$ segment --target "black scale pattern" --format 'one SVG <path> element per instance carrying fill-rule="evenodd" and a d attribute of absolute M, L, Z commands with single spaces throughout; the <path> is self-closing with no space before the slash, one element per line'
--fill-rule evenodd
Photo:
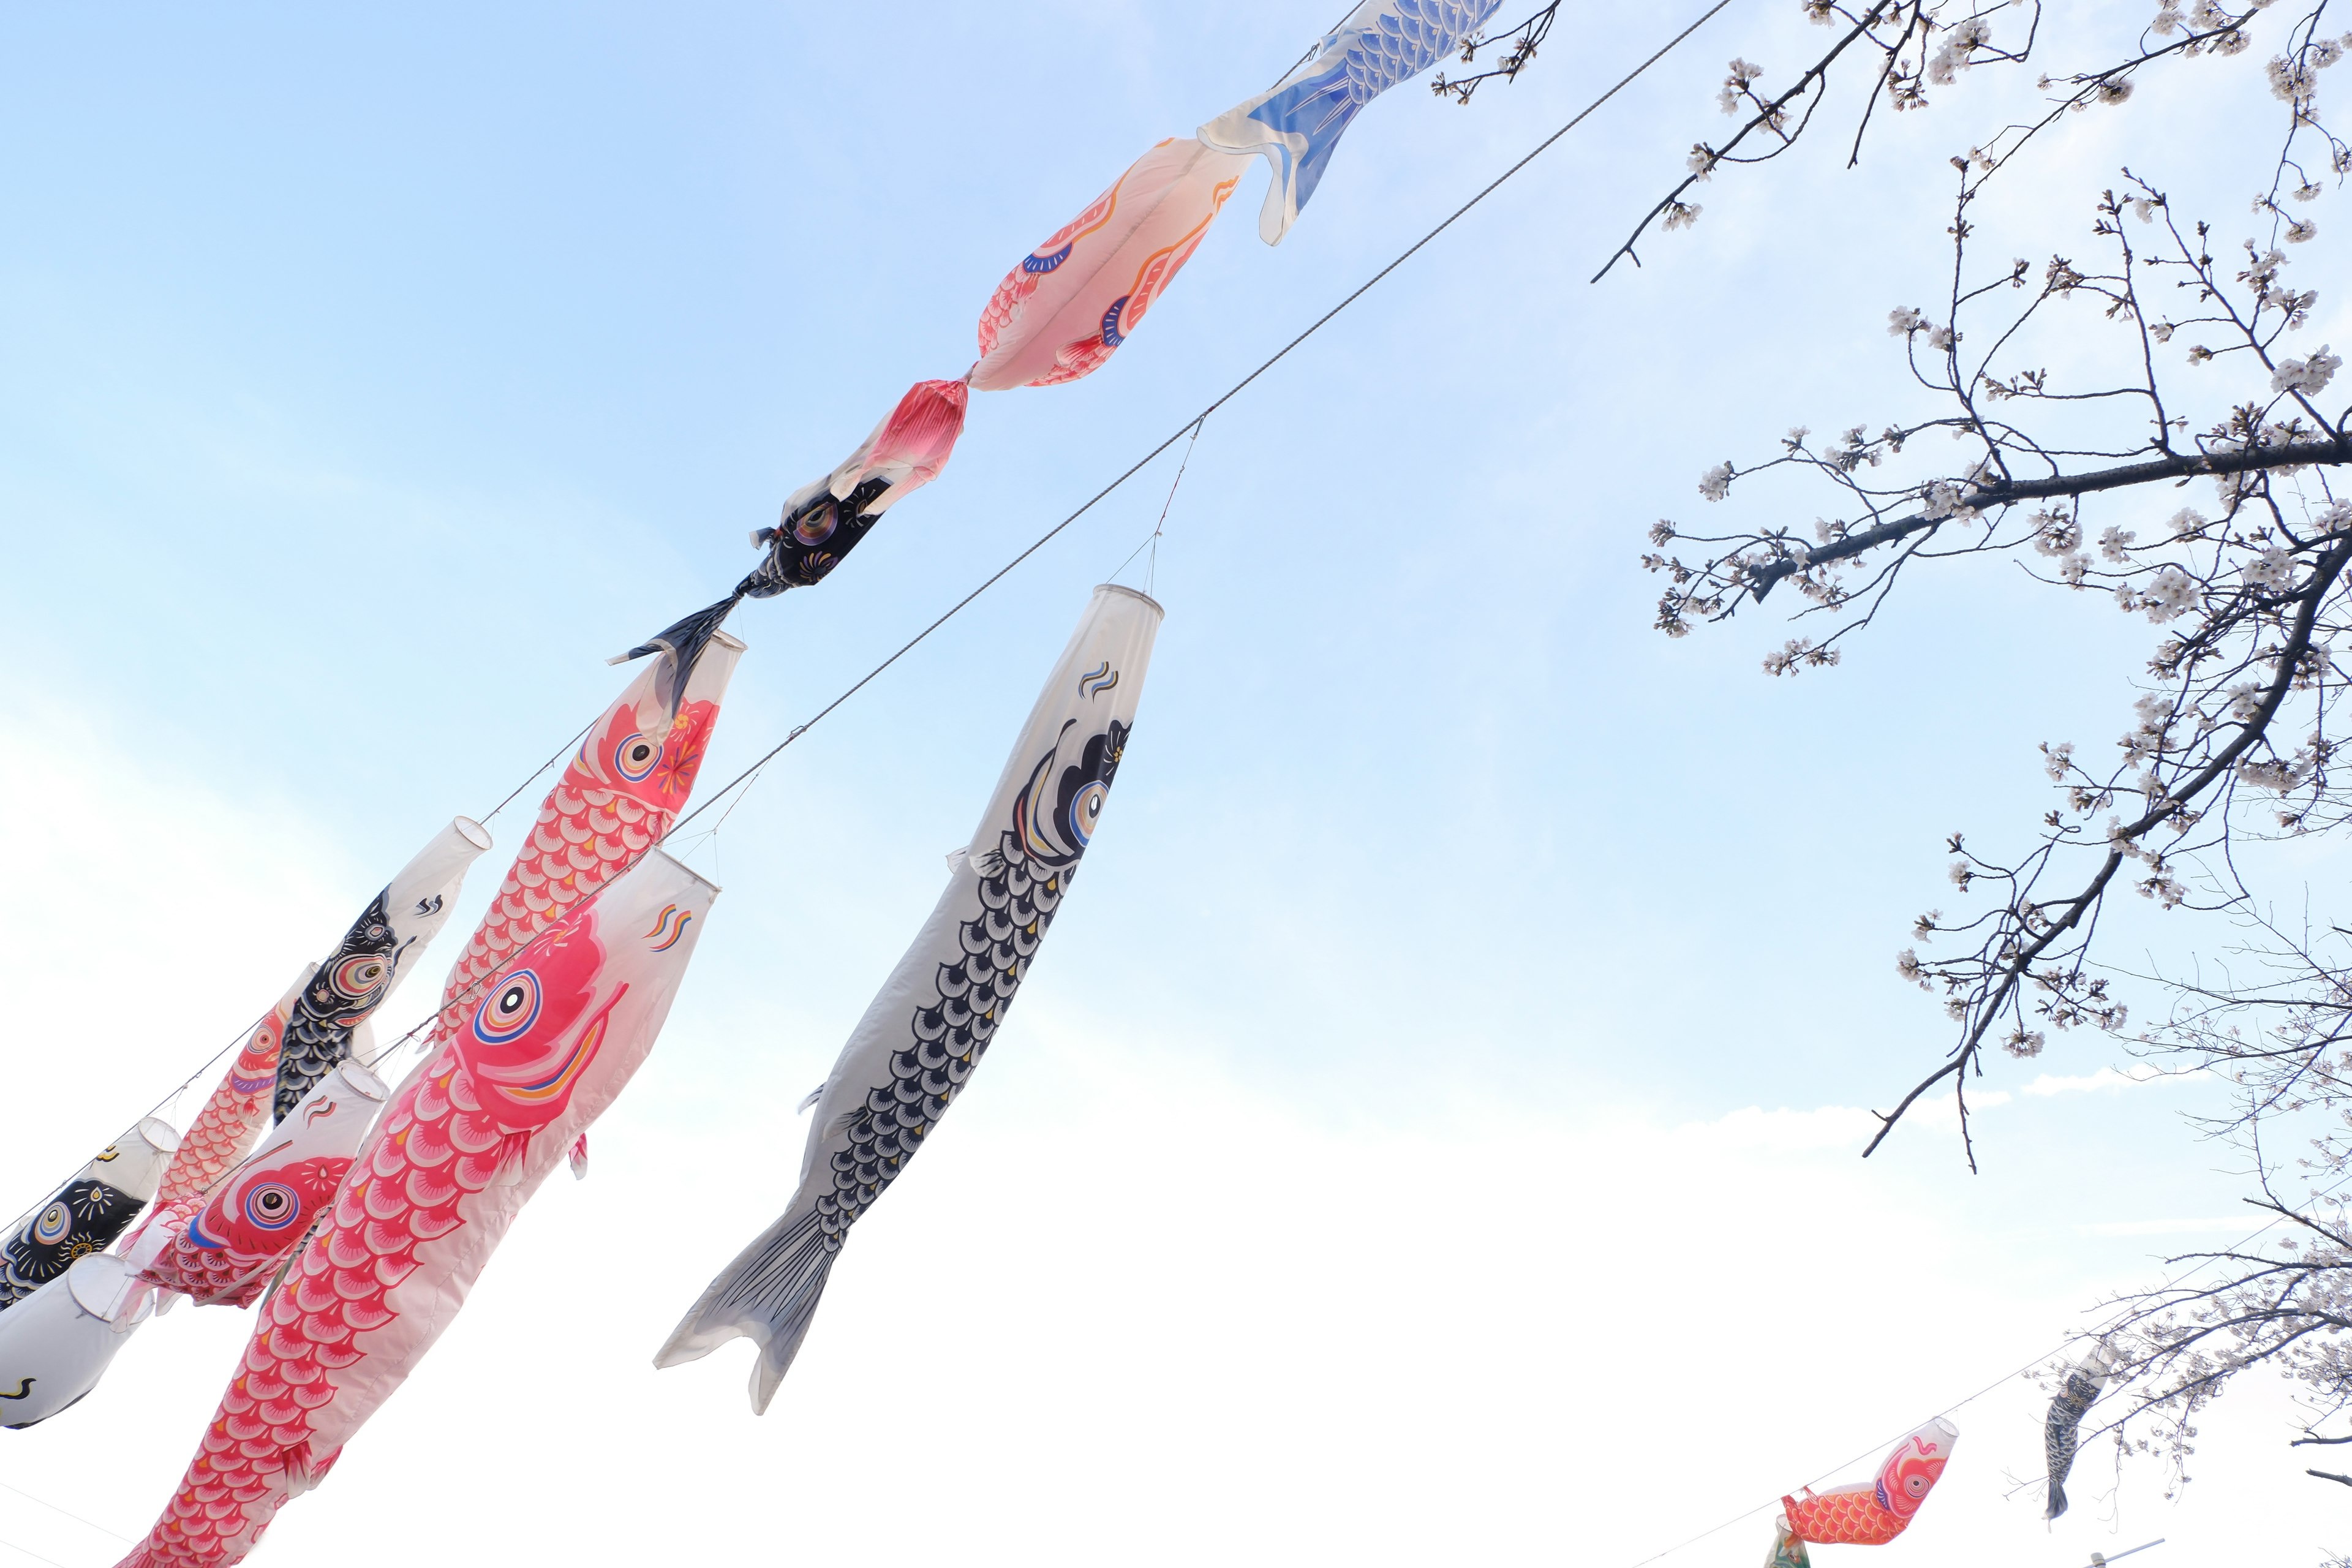
<path fill-rule="evenodd" d="M 939 1001 L 916 1010 L 911 1022 L 912 1045 L 891 1057 L 891 1082 L 870 1089 L 865 1108 L 848 1126 L 849 1147 L 833 1154 L 834 1192 L 816 1200 L 824 1251 L 837 1252 L 849 1227 L 902 1171 L 984 1056 L 1068 887 L 1075 867 L 1037 867 L 1021 853 L 1012 834 L 1002 834 L 997 870 L 981 877 L 982 915 L 960 925 L 963 961 L 939 966 L 936 981 Z"/>

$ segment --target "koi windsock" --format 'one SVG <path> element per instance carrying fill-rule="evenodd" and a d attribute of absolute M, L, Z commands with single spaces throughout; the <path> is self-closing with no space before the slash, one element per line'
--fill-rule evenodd
<path fill-rule="evenodd" d="M 270 1094 L 280 1063 L 287 1024 L 318 966 L 307 964 L 268 1013 L 256 1026 L 181 1139 L 160 1178 L 152 1205 L 123 1238 L 126 1251 L 177 1205 L 198 1201 L 201 1194 L 247 1154 L 269 1113 Z"/>
<path fill-rule="evenodd" d="M 2064 1513 L 2069 1506 L 2063 1487 L 2077 1454 L 2079 1424 L 2104 1389 L 2111 1370 L 2111 1353 L 2102 1345 L 2068 1370 L 2060 1392 L 2053 1397 L 2045 1417 L 2045 1451 L 2047 1492 L 2044 1520 L 2053 1521 Z"/>
<path fill-rule="evenodd" d="M 479 824 L 460 816 L 437 833 L 384 888 L 353 924 L 299 994 L 291 1016 L 276 1075 L 273 1108 L 281 1123 L 328 1071 L 352 1055 L 353 1033 L 415 969 L 424 951 L 453 912 L 471 862 L 491 847 L 491 837 Z"/>
<path fill-rule="evenodd" d="M 717 889 L 661 850 L 649 849 L 637 865 L 540 930 L 478 992 L 456 1007 L 457 1026 L 436 1032 L 432 1054 L 404 1082 L 363 1144 L 320 1227 L 259 1313 L 257 1330 L 181 1487 L 146 1541 L 124 1558 L 122 1568 L 237 1563 L 289 1498 L 319 1483 L 353 1435 L 406 1377 L 453 1319 L 512 1221 L 578 1137 L 611 1104 L 654 1045 Z"/>
<path fill-rule="evenodd" d="M 1502 0 L 1367 0 L 1317 45 L 1312 57 L 1277 84 L 1199 128 L 1199 142 L 1229 153 L 1261 153 L 1272 164 L 1273 177 L 1260 216 L 1260 237 L 1276 245 L 1307 203 L 1344 132 L 1365 105 L 1390 88 L 1422 73 L 1474 37 L 1499 7 Z"/>
<path fill-rule="evenodd" d="M 64 1273 L 77 1258 L 106 1249 L 123 1231 L 154 1194 L 166 1163 L 177 1146 L 178 1135 L 167 1123 L 147 1116 L 97 1155 L 0 1245 L 0 1309 L 11 1308 Z"/>
<path fill-rule="evenodd" d="M 1806 1487 L 1801 1498 L 1783 1497 L 1784 1529 L 1795 1542 L 1825 1544 L 1880 1545 L 1893 1540 L 1909 1526 L 1928 1493 L 1942 1475 L 1958 1435 L 1953 1424 L 1937 1416 L 1900 1440 L 1874 1481 L 1850 1484 L 1817 1493 Z"/>
<path fill-rule="evenodd" d="M 212 1186 L 163 1211 L 121 1254 L 142 1284 L 191 1297 L 202 1305 L 249 1306 L 267 1288 L 337 1193 L 356 1151 L 391 1092 L 381 1079 L 353 1060 L 331 1068 L 289 1117 L 280 1121 L 261 1150 Z"/>
<path fill-rule="evenodd" d="M 152 1315 L 152 1304 L 133 1292 L 130 1267 L 119 1257 L 100 1253 L 82 1256 L 0 1319 L 0 1427 L 29 1427 L 78 1402 L 94 1387 L 128 1336 Z"/>
<path fill-rule="evenodd" d="M 694 658 L 664 647 L 593 725 L 546 799 L 498 895 L 452 970 L 419 1067 L 394 1092 L 265 1310 L 178 1494 L 125 1568 L 239 1563 L 288 1498 L 317 1483 L 352 1434 L 404 1378 L 448 1320 L 521 1204 L 625 1082 L 654 1039 L 714 890 L 655 847 L 688 804 L 742 643 L 715 630 Z M 615 880 L 649 858 L 645 875 Z"/>
<path fill-rule="evenodd" d="M 950 857 L 950 882 L 927 921 L 856 1026 L 817 1094 L 797 1189 L 784 1213 L 712 1281 L 655 1358 L 664 1367 L 699 1358 L 736 1336 L 752 1339 L 761 1350 L 750 1383 L 754 1410 L 764 1411 L 806 1333 L 837 1254 L 853 1225 L 905 1167 L 969 1079 L 1002 1023 L 1091 840 L 1128 741 L 1161 610 L 1153 600 L 1123 587 L 1099 586 L 1031 713 L 971 842 Z"/>

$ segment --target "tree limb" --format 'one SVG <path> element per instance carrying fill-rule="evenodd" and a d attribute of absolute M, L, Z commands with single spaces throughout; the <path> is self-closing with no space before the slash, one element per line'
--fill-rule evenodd
<path fill-rule="evenodd" d="M 2288 468 L 2352 463 L 2352 438 L 2287 443 L 2231 453 L 2183 455 L 2087 473 L 2016 481 L 1977 489 L 1959 499 L 1958 507 L 1979 511 L 2024 500 L 2077 496 L 2153 482 Z M 1873 526 L 1808 551 L 1808 563 L 1853 557 L 1879 545 L 1931 529 L 1953 519 L 1918 514 Z M 1802 563 L 1790 557 L 1749 567 L 1746 577 L 1754 599 L 1760 602 L 1778 583 L 1800 570 Z"/>

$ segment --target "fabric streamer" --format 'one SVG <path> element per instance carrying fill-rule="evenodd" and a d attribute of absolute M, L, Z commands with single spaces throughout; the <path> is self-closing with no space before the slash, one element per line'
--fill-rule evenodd
<path fill-rule="evenodd" d="M 387 885 L 348 931 L 335 952 L 318 967 L 311 983 L 301 993 L 289 1022 L 276 1079 L 273 1113 L 282 1122 L 327 1072 L 351 1054 L 353 1031 L 392 995 L 453 912 L 471 862 L 491 847 L 491 837 L 479 823 L 460 816 L 434 837 Z"/>
<path fill-rule="evenodd" d="M 746 645 L 722 632 L 715 632 L 690 659 L 666 647 L 654 651 L 651 662 L 587 732 L 564 773 L 550 791 L 500 889 L 447 979 L 436 1037 L 455 1028 L 466 999 L 539 933 L 629 866 L 666 835 L 690 798 L 732 674 Z"/>
<path fill-rule="evenodd" d="M 0 1319 L 0 1426 L 21 1428 L 37 1425 L 79 1401 L 94 1387 L 129 1336 L 152 1314 L 152 1302 L 133 1300 L 130 1270 L 121 1258 L 100 1253 L 83 1256 Z"/>
<path fill-rule="evenodd" d="M 2103 1344 L 2068 1370 L 2060 1393 L 2052 1400 L 2045 1420 L 2045 1453 L 2047 1485 L 2045 1521 L 2053 1521 L 2065 1512 L 2069 1505 L 2063 1488 L 2077 1453 L 2079 1426 L 2090 1406 L 2102 1394 L 2111 1370 L 2111 1352 Z"/>
<path fill-rule="evenodd" d="M 329 1068 L 291 1116 L 281 1121 L 266 1146 L 210 1188 L 157 1206 L 151 1223 L 122 1251 L 141 1283 L 209 1304 L 248 1306 L 257 1299 L 331 1204 L 362 1142 L 391 1092 L 380 1078 L 353 1060 Z"/>
<path fill-rule="evenodd" d="M 1783 1496 L 1784 1525 L 1795 1541 L 1818 1544 L 1881 1545 L 1906 1531 L 1927 1494 L 1943 1474 L 1958 1435 L 1953 1424 L 1937 1416 L 1901 1439 L 1874 1481 L 1843 1486 L 1817 1493 L 1806 1487 L 1802 1499 Z"/>
<path fill-rule="evenodd" d="M 718 889 L 658 848 L 649 848 L 634 868 L 546 924 L 435 1035 L 433 1054 L 404 1082 L 353 1163 L 327 1218 L 259 1314 L 261 1320 L 182 1485 L 148 1538 L 123 1560 L 122 1568 L 241 1562 L 288 1499 L 318 1484 L 355 1433 L 407 1376 L 449 1323 L 511 1223 L 582 1132 L 610 1105 L 653 1047 Z"/>
<path fill-rule="evenodd" d="M 930 916 L 862 1018 L 816 1096 L 797 1190 L 785 1212 L 711 1282 L 655 1359 L 663 1368 L 702 1357 L 730 1339 L 747 1336 L 761 1347 L 750 1385 L 754 1410 L 764 1411 L 804 1337 L 835 1258 L 851 1227 L 905 1167 L 972 1073 L 1003 1020 L 1095 832 L 1132 725 L 1161 610 L 1150 598 L 1121 586 L 1098 586 L 1029 717 L 971 842 L 950 857 L 950 880 Z"/>
<path fill-rule="evenodd" d="M 0 1254 L 0 1310 L 11 1308 L 64 1273 L 76 1259 L 106 1249 L 126 1228 L 155 1193 L 167 1162 L 178 1145 L 178 1135 L 167 1123 L 148 1116 L 98 1154 L 8 1239 Z"/>
<path fill-rule="evenodd" d="M 194 1199 L 246 1155 L 270 1112 L 271 1095 L 278 1069 L 286 1028 L 302 992 L 318 966 L 306 965 L 268 1015 L 257 1025 L 181 1139 L 160 1179 L 151 1205 L 122 1238 L 126 1250 L 172 1205 Z"/>
<path fill-rule="evenodd" d="M 1765 1568 L 1811 1568 L 1810 1557 L 1804 1542 L 1792 1534 L 1785 1519 L 1776 1521 L 1775 1539 L 1765 1563 Z"/>
<path fill-rule="evenodd" d="M 1423 72 L 1470 41 L 1500 6 L 1500 0 L 1368 0 L 1317 45 L 1313 57 L 1277 85 L 1198 128 L 1199 142 L 1229 153 L 1260 153 L 1272 164 L 1273 175 L 1260 217 L 1259 234 L 1267 245 L 1278 244 L 1312 195 L 1340 138 L 1360 110 L 1381 92 Z"/>
<path fill-rule="evenodd" d="M 1245 158 L 1210 150 L 1192 139 L 1170 139 L 1147 153 L 1072 221 L 1058 229 L 1007 273 L 982 311 L 978 329 L 979 359 L 965 379 L 982 391 L 1057 384 L 1077 379 L 1097 369 L 1137 327 L 1201 243 L 1248 166 Z"/>

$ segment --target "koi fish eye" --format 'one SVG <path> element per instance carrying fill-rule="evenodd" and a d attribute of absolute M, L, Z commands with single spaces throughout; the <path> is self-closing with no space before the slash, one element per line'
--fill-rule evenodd
<path fill-rule="evenodd" d="M 1923 1475 L 1914 1474 L 1905 1478 L 1903 1481 L 1904 1489 L 1912 1499 L 1919 1499 L 1925 1496 L 1929 1489 L 1929 1479 Z"/>
<path fill-rule="evenodd" d="M 838 525 L 838 510 L 835 504 L 829 500 L 812 510 L 794 523 L 792 530 L 794 539 L 804 547 L 811 547 L 821 543 L 832 536 Z"/>
<path fill-rule="evenodd" d="M 1069 809 L 1069 819 L 1066 826 L 1076 844 L 1082 847 L 1089 843 L 1107 801 L 1108 784 L 1100 781 L 1092 781 L 1086 784 L 1072 800 Z"/>
<path fill-rule="evenodd" d="M 60 1202 L 53 1204 L 40 1213 L 35 1222 L 33 1235 L 35 1241 L 45 1246 L 54 1246 L 65 1238 L 71 1229 L 71 1215 L 67 1205 Z"/>
<path fill-rule="evenodd" d="M 656 742 L 640 733 L 628 736 L 616 746 L 614 761 L 616 770 L 629 782 L 640 782 L 649 775 L 659 758 L 661 748 Z"/>
<path fill-rule="evenodd" d="M 541 1006 L 541 986 L 537 976 L 529 970 L 519 971 L 508 977 L 478 1008 L 471 1027 L 477 1039 L 487 1045 L 501 1045 L 520 1037 L 532 1025 Z"/>
<path fill-rule="evenodd" d="M 331 981 L 336 991 L 345 997 L 359 998 L 366 996 L 383 984 L 390 970 L 381 954 L 362 954 L 344 959 L 336 964 L 331 973 Z"/>
<path fill-rule="evenodd" d="M 257 1228 L 266 1231 L 275 1231 L 286 1228 L 299 1217 L 300 1210 L 299 1199 L 293 1189 L 280 1183 L 259 1184 L 246 1194 L 242 1206 L 246 1219 Z"/>

